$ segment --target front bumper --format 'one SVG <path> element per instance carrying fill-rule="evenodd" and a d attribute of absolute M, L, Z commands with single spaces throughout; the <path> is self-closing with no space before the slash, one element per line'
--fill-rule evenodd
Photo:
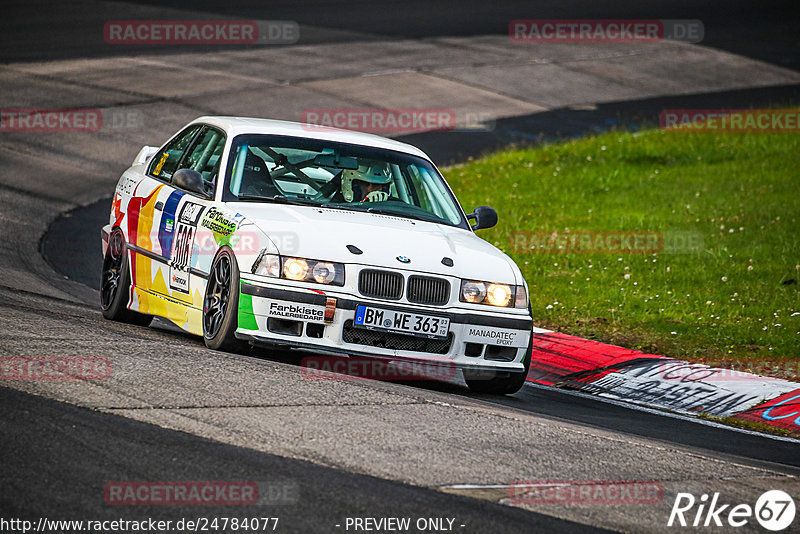
<path fill-rule="evenodd" d="M 387 358 L 395 360 L 419 360 L 445 362 L 460 368 L 523 371 L 531 335 L 532 319 L 526 312 L 507 313 L 497 310 L 476 310 L 454 307 L 408 305 L 356 296 L 331 287 L 324 292 L 294 286 L 242 278 L 239 300 L 237 338 L 260 344 L 277 345 L 323 354 Z M 450 324 L 447 339 L 433 339 L 410 335 L 365 329 L 353 325 L 356 308 L 360 303 L 380 308 L 450 318 Z"/>

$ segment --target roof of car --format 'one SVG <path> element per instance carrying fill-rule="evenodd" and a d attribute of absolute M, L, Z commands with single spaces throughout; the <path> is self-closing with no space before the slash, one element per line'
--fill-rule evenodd
<path fill-rule="evenodd" d="M 339 142 L 387 149 L 415 155 L 429 159 L 425 153 L 416 147 L 402 142 L 371 134 L 323 126 L 278 120 L 242 117 L 220 116 L 202 116 L 191 122 L 210 124 L 224 129 L 231 137 L 243 134 L 262 134 L 279 135 L 327 140 Z"/>

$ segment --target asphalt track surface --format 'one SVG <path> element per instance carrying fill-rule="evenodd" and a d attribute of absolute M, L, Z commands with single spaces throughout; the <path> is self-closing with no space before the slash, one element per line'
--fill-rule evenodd
<path fill-rule="evenodd" d="M 105 383 L 2 383 L 0 390 L 0 484 L 0 517 L 84 519 L 231 515 L 231 508 L 115 507 L 102 503 L 102 485 L 113 480 L 260 480 L 297 488 L 293 503 L 249 510 L 244 515 L 279 515 L 283 532 L 336 532 L 344 517 L 455 517 L 464 532 L 579 532 L 599 527 L 623 531 L 662 532 L 676 491 L 724 491 L 730 501 L 751 502 L 765 489 L 779 488 L 798 496 L 798 444 L 631 409 L 552 389 L 530 387 L 503 399 L 472 396 L 461 383 L 397 384 L 343 381 L 320 383 L 301 379 L 290 357 L 256 351 L 242 355 L 209 352 L 199 340 L 159 325 L 148 329 L 104 322 L 96 309 L 100 226 L 115 179 L 142 143 L 157 141 L 209 107 L 166 85 L 163 95 L 142 102 L 165 123 L 155 128 L 85 137 L 25 134 L 0 138 L 0 215 L 4 245 L 0 255 L 1 355 L 109 355 L 114 363 L 114 377 Z M 104 48 L 93 29 L 109 18 L 193 18 L 186 13 L 292 20 L 321 29 L 307 33 L 310 46 L 378 47 L 386 35 L 410 41 L 504 33 L 507 19 L 556 17 L 699 18 L 706 22 L 707 46 L 763 62 L 753 80 L 703 92 L 689 91 L 624 100 L 610 96 L 590 107 L 546 106 L 527 112 L 520 102 L 504 101 L 493 131 L 404 136 L 441 161 L 456 161 L 505 144 L 576 135 L 610 127 L 637 127 L 651 122 L 664 107 L 721 107 L 774 105 L 799 102 L 796 79 L 797 41 L 788 34 L 784 17 L 792 4 L 710 3 L 697 12 L 693 3 L 654 4 L 626 3 L 577 11 L 574 3 L 532 11 L 522 3 L 490 8 L 481 3 L 406 4 L 321 2 L 312 4 L 274 3 L 268 13 L 256 5 L 167 2 L 158 4 L 98 3 L 50 5 L 46 11 L 19 2 L 1 24 L 4 62 L 63 58 L 74 62 L 8 68 L 0 73 L 8 107 L 31 105 L 136 106 L 142 93 L 130 88 L 116 93 L 71 75 L 84 58 L 100 57 L 111 70 L 132 51 Z M 651 507 L 522 506 L 527 510 L 496 504 L 504 495 L 447 489 L 457 484 L 499 485 L 524 480 L 660 480 L 665 488 L 665 501 Z M 196 50 L 211 62 L 217 50 Z"/>
<path fill-rule="evenodd" d="M 131 420 L 0 388 L 0 398 L 5 412 L 0 422 L 4 438 L 0 444 L 0 453 L 6 461 L 0 479 L 3 483 L 5 497 L 1 501 L 3 516 L 36 520 L 40 518 L 114 520 L 123 515 L 127 519 L 176 520 L 180 518 L 217 517 L 279 517 L 277 531 L 304 532 L 333 532 L 349 517 L 457 517 L 456 527 L 463 532 L 490 532 L 500 523 L 504 532 L 528 533 L 534 528 L 549 532 L 604 532 L 598 529 L 514 508 L 351 473 L 222 444 Z M 267 504 L 242 507 L 233 511 L 229 506 L 204 507 L 200 510 L 195 506 L 138 506 L 134 513 L 120 513 L 120 507 L 105 505 L 102 499 L 86 497 L 102 495 L 110 469 L 124 476 L 141 480 L 268 481 L 274 491 L 271 497 L 264 488 Z"/>

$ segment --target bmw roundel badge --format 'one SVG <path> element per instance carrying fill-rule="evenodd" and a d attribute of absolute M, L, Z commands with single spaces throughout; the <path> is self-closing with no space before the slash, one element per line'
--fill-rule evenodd
<path fill-rule="evenodd" d="M 405 256 L 397 256 L 396 259 L 401 262 L 404 263 L 409 263 L 411 262 L 410 258 L 409 258 Z"/>

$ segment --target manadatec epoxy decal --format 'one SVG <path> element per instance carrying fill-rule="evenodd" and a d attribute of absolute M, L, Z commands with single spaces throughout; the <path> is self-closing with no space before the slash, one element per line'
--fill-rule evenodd
<path fill-rule="evenodd" d="M 175 191 L 170 194 L 165 203 L 159 227 L 158 237 L 162 252 L 162 255 L 171 260 L 172 245 L 175 229 L 176 210 L 180 200 L 186 194 L 180 191 Z"/>

